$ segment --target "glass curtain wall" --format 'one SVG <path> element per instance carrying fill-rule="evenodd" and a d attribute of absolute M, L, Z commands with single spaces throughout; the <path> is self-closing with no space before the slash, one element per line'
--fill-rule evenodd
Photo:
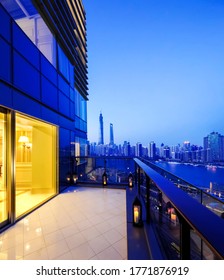
<path fill-rule="evenodd" d="M 57 128 L 53 126 L 17 113 L 16 116 L 16 134 L 15 138 L 16 152 L 15 169 L 16 173 L 15 180 L 15 189 L 16 196 L 15 200 L 16 204 L 16 219 L 22 215 L 56 194 L 57 154 L 56 155 L 57 147 Z"/>

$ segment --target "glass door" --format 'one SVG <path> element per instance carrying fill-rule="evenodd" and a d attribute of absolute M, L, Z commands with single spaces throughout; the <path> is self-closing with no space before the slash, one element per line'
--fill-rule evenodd
<path fill-rule="evenodd" d="M 55 195 L 57 190 L 56 186 L 57 180 L 56 181 L 57 169 L 57 130 L 55 126 L 49 124 L 18 113 L 16 113 L 16 130 L 15 141 L 16 151 L 15 170 L 16 174 L 15 185 L 15 213 L 16 219 L 27 213 L 50 198 Z"/>
<path fill-rule="evenodd" d="M 4 114 L 0 108 L 0 228 L 5 225 L 8 221 L 9 217 L 9 211 L 8 207 L 9 203 L 8 199 L 8 194 L 6 180 L 6 114 L 5 112 Z"/>

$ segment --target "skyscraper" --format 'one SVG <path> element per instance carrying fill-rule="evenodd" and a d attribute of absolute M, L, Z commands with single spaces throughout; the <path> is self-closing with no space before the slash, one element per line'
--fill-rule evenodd
<path fill-rule="evenodd" d="M 6 1 L 0 0 L 0 19 L 1 23 L 0 34 L 0 57 L 1 61 L 0 72 L 0 151 L 1 173 L 0 230 L 10 225 L 63 190 L 70 179 L 74 167 L 71 160 L 74 155 L 86 155 L 87 128 L 86 105 L 88 98 L 86 23 L 86 14 L 81 0 L 46 1 L 36 0 L 19 1 L 15 0 Z M 37 192 L 40 200 L 36 196 Z"/>
<path fill-rule="evenodd" d="M 99 144 L 104 144 L 104 137 L 103 122 L 103 118 L 102 113 L 100 113 L 99 120 L 99 140 L 98 144 L 101 145 Z"/>
<path fill-rule="evenodd" d="M 136 142 L 136 147 L 135 156 L 140 157 L 142 156 L 142 144 L 138 142 L 137 144 Z"/>
<path fill-rule="evenodd" d="M 110 123 L 110 140 L 109 144 L 112 145 L 114 145 L 114 138 L 113 129 L 113 125 L 114 124 Z"/>
<path fill-rule="evenodd" d="M 224 159 L 224 136 L 221 135 L 217 132 L 212 132 L 206 137 L 204 137 L 204 143 L 205 157 L 205 161 L 210 162 L 219 161 L 223 161 Z"/>
<path fill-rule="evenodd" d="M 153 141 L 149 143 L 148 154 L 151 159 L 155 159 L 156 155 L 156 145 Z"/>

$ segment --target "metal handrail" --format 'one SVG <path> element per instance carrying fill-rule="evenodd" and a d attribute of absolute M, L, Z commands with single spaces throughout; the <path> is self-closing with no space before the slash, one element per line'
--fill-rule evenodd
<path fill-rule="evenodd" d="M 144 159 L 139 159 L 148 165 L 153 169 L 155 170 L 158 169 L 175 178 L 180 180 L 187 185 L 188 185 L 196 189 L 197 189 L 197 191 L 211 198 L 219 203 L 224 204 L 224 201 L 220 200 L 219 198 L 212 195 L 211 193 L 207 192 L 201 188 L 193 184 L 178 176 L 157 165 L 149 161 Z M 202 201 L 201 202 L 202 204 Z"/>
<path fill-rule="evenodd" d="M 150 179 L 154 182 L 161 192 L 165 194 L 172 204 L 177 210 L 184 219 L 201 238 L 220 258 L 224 259 L 224 248 L 223 244 L 224 226 L 224 220 L 219 217 L 212 212 L 201 204 L 188 195 L 182 190 L 178 188 L 170 181 L 165 178 L 157 172 L 140 160 L 136 158 L 134 158 L 135 163 L 139 166 Z"/>

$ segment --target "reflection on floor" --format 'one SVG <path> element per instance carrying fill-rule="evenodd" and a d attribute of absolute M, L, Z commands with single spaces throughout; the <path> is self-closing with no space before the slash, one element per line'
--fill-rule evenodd
<path fill-rule="evenodd" d="M 0 189 L 0 223 L 6 220 L 7 218 L 6 200 L 6 191 L 4 189 Z"/>
<path fill-rule="evenodd" d="M 18 217 L 20 216 L 31 209 L 40 204 L 44 201 L 46 201 L 46 200 L 54 195 L 54 193 L 47 193 L 43 194 L 39 193 L 40 194 L 34 194 L 30 191 L 16 191 L 16 216 Z"/>
<path fill-rule="evenodd" d="M 78 187 L 72 187 L 65 192 L 59 195 L 20 221 L 12 227 L 0 235 L 0 259 L 48 260 L 61 259 L 67 260 L 72 259 L 93 259 L 97 260 L 120 259 L 127 259 L 127 245 L 126 214 L 126 196 L 124 190 L 96 188 Z"/>
<path fill-rule="evenodd" d="M 27 212 L 31 209 L 39 205 L 54 195 L 54 193 L 36 194 L 32 193 L 32 191 L 26 190 L 19 190 L 21 191 L 16 191 L 16 217 L 18 217 Z M 7 200 L 6 191 L 1 191 L 0 189 L 0 223 L 6 220 L 8 216 L 7 205 Z"/>

